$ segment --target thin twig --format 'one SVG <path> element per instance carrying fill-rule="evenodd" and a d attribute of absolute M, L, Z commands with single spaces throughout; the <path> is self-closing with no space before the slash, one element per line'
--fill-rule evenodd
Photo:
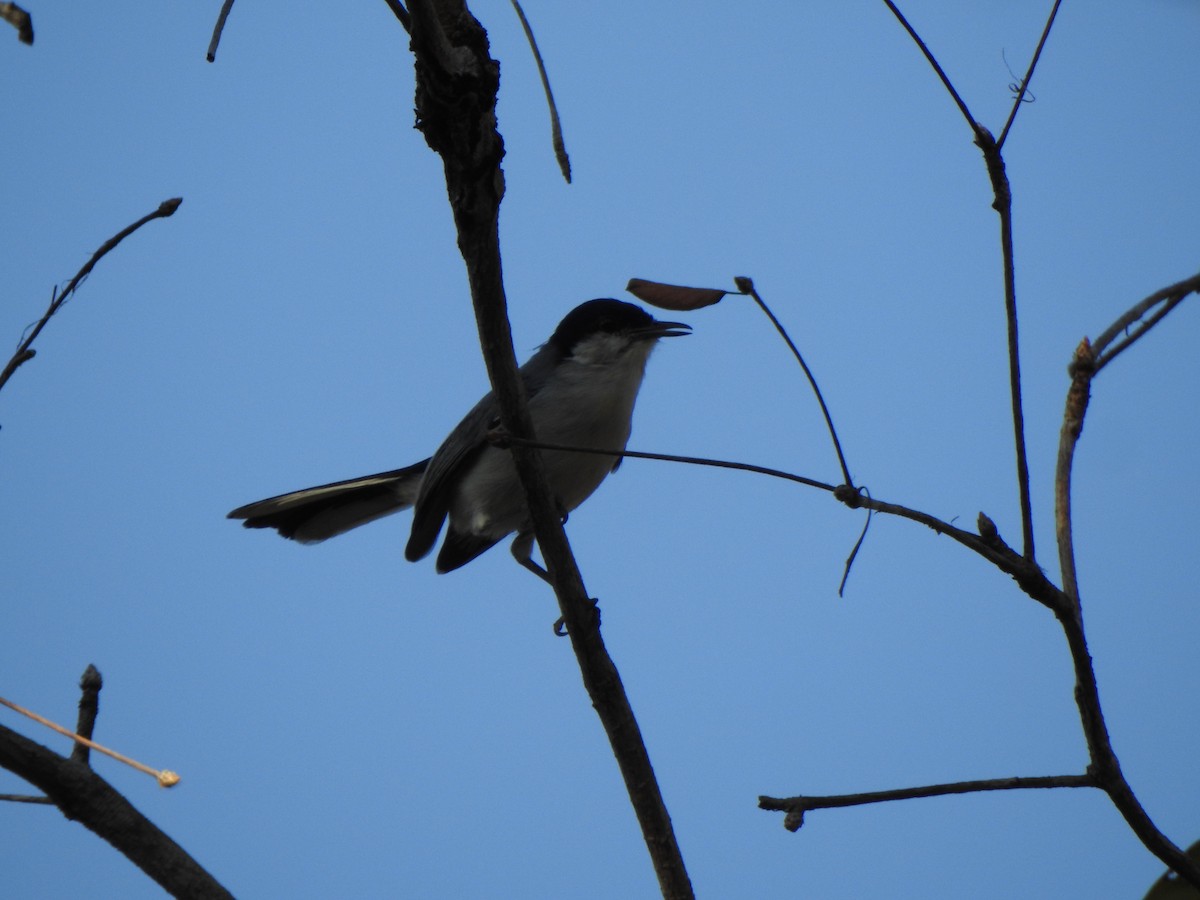
<path fill-rule="evenodd" d="M 510 0 L 518 15 L 536 61 L 549 108 L 552 130 L 552 143 L 560 169 L 566 181 L 571 183 L 571 169 L 570 162 L 563 139 L 560 119 L 543 60 L 530 25 L 518 0 Z"/>
<path fill-rule="evenodd" d="M 994 193 L 993 207 L 1000 215 L 1008 344 L 1011 408 L 1013 420 L 1024 557 L 1032 563 L 1036 559 L 1021 390 L 1012 229 L 1012 196 L 1000 147 L 989 131 L 976 121 L 944 71 L 927 46 L 891 0 L 883 0 L 916 43 L 939 77 L 973 131 L 975 142 L 982 150 Z"/>
<path fill-rule="evenodd" d="M 1090 774 L 1076 775 L 1014 777 L 957 782 L 881 791 L 839 795 L 815 796 L 799 796 L 784 798 L 759 796 L 759 808 L 770 811 L 787 812 L 784 822 L 785 827 L 794 832 L 802 826 L 804 813 L 814 810 L 828 808 L 839 808 L 876 803 L 969 793 L 1008 790 L 1096 787 L 1096 781 Z"/>
<path fill-rule="evenodd" d="M 835 486 L 816 480 L 777 469 L 751 464 L 708 458 L 626 450 L 614 450 L 573 446 L 516 437 L 497 430 L 488 437 L 495 446 L 504 447 L 514 444 L 545 450 L 663 461 L 743 471 L 765 475 L 802 484 L 830 492 L 838 490 Z"/>
<path fill-rule="evenodd" d="M 1024 556 L 1032 562 L 1036 559 L 1022 397 L 1017 309 L 1015 291 L 1015 271 L 1012 222 L 1012 195 L 1002 154 L 988 130 L 979 125 L 976 130 L 976 143 L 982 151 L 994 193 L 993 207 L 1000 217 L 1010 391 Z"/>
<path fill-rule="evenodd" d="M 385 2 L 407 32 L 411 33 L 411 20 L 408 12 L 398 0 L 385 0 Z"/>
<path fill-rule="evenodd" d="M 1061 0 L 1055 0 L 1054 4 L 1050 13 L 1027 71 L 1020 83 L 1018 92 L 1012 109 L 996 143 L 997 149 L 1002 149 L 1014 120 L 1028 90 L 1028 87 L 1061 4 Z"/>
<path fill-rule="evenodd" d="M 831 492 L 838 501 L 853 509 L 861 508 L 902 518 L 924 525 L 939 534 L 943 534 L 972 550 L 1012 577 L 1030 597 L 1055 611 L 1062 605 L 1061 592 L 1048 580 L 1037 566 L 1029 563 L 1003 542 L 986 516 L 981 519 L 990 525 L 986 534 L 974 534 L 931 515 L 905 506 L 875 499 L 848 485 L 836 486 L 777 469 L 745 463 L 699 457 L 626 450 L 619 451 L 563 445 L 516 437 L 501 431 L 495 431 L 490 439 L 499 446 L 514 444 L 540 449 L 655 460 L 743 471 L 777 478 Z"/>
<path fill-rule="evenodd" d="M 843 575 L 838 587 L 838 596 L 843 598 L 845 589 L 853 563 L 865 541 L 872 519 L 873 511 L 868 506 L 867 513 L 862 530 L 844 564 Z M 869 494 L 864 486 L 857 489 L 869 498 Z"/>
<path fill-rule="evenodd" d="M 1193 293 L 1200 293 L 1200 273 L 1153 293 L 1122 315 L 1091 344 L 1095 358 L 1095 371 L 1099 371 L 1142 336 L 1185 298 Z M 1151 309 L 1160 304 L 1165 304 L 1164 308 L 1136 328 L 1122 340 L 1114 344 L 1117 338 L 1145 316 Z"/>
<path fill-rule="evenodd" d="M 958 107 L 972 130 L 976 130 L 978 126 L 967 106 L 936 59 L 927 46 L 897 7 L 891 0 L 884 0 L 884 2 L 917 45 L 932 67 Z"/>
<path fill-rule="evenodd" d="M 107 240 L 93 255 L 68 284 L 67 288 L 61 292 L 55 291 L 47 311 L 28 333 L 0 374 L 0 390 L 4 387 L 13 374 L 20 365 L 35 355 L 30 347 L 50 319 L 71 297 L 85 278 L 89 275 L 99 260 L 116 247 L 124 239 L 150 221 L 171 216 L 182 202 L 182 198 L 173 198 L 160 204 L 157 210 L 145 216 Z"/>
<path fill-rule="evenodd" d="M 28 45 L 32 45 L 34 41 L 34 32 L 30 14 L 15 3 L 3 1 L 0 5 L 0 18 L 9 23 L 17 29 L 19 41 Z"/>
<path fill-rule="evenodd" d="M 844 484 L 853 487 L 853 482 L 828 408 L 814 376 L 794 343 L 780 321 L 776 317 L 755 289 L 750 277 L 740 276 L 734 279 L 739 291 L 749 295 L 767 316 L 793 353 L 807 378 L 819 404 L 827 425 L 843 474 Z"/>
<path fill-rule="evenodd" d="M 226 21 L 231 10 L 234 0 L 224 0 L 216 22 L 206 55 L 206 59 L 210 63 L 214 62 L 217 49 L 222 36 Z"/>

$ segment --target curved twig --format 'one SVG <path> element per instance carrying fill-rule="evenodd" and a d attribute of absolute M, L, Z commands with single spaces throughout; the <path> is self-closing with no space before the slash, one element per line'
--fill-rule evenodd
<path fill-rule="evenodd" d="M 570 183 L 572 179 L 570 161 L 564 143 L 560 119 L 543 60 L 531 27 L 518 0 L 510 0 L 519 18 L 536 62 L 548 105 L 551 122 L 553 147 L 558 164 L 565 180 Z"/>
<path fill-rule="evenodd" d="M 1064 595 L 1068 603 L 1056 613 L 1070 649 L 1076 680 L 1075 696 L 1091 761 L 1089 770 L 1142 843 L 1154 854 L 1191 883 L 1200 888 L 1200 868 L 1157 828 L 1138 800 L 1124 776 L 1109 737 L 1101 705 L 1095 673 L 1085 635 L 1073 544 L 1073 520 L 1071 506 L 1071 484 L 1075 449 L 1081 435 L 1090 397 L 1091 383 L 1099 370 L 1096 349 L 1085 337 L 1077 347 L 1070 369 L 1071 378 L 1060 435 L 1055 481 L 1055 522 Z M 1107 355 L 1109 360 L 1136 341 L 1188 294 L 1200 288 L 1200 275 L 1154 293 L 1117 320 L 1096 342 L 1105 348 L 1123 330 L 1160 302 L 1167 305 Z"/>
<path fill-rule="evenodd" d="M 1063 604 L 1061 591 L 1048 580 L 1037 566 L 1024 559 L 1003 541 L 989 518 L 980 513 L 978 534 L 967 531 L 929 514 L 901 505 L 875 499 L 848 485 L 836 486 L 785 471 L 757 465 L 702 457 L 686 456 L 639 451 L 590 448 L 544 442 L 497 432 L 491 438 L 498 445 L 515 444 L 532 448 L 664 461 L 750 472 L 793 482 L 833 493 L 836 500 L 853 509 L 862 508 L 903 518 L 924 525 L 939 534 L 943 534 L 972 550 L 1011 576 L 1028 595 L 1052 610 L 1058 610 Z"/>
<path fill-rule="evenodd" d="M 0 373 L 0 390 L 4 387 L 18 367 L 36 354 L 31 346 L 48 322 L 71 297 L 101 259 L 127 237 L 150 221 L 171 216 L 182 202 L 182 198 L 174 198 L 164 202 L 153 212 L 145 216 L 107 240 L 92 256 L 72 279 L 65 290 L 54 292 L 47 311 L 22 340 L 13 356 Z"/>
<path fill-rule="evenodd" d="M 769 319 L 792 352 L 802 369 L 815 395 L 827 425 L 842 471 L 845 484 L 853 487 L 853 482 L 831 415 L 815 378 L 787 331 L 758 293 L 749 277 L 739 276 L 734 279 L 736 285 L 741 292 L 750 296 Z"/>
<path fill-rule="evenodd" d="M 1200 273 L 1168 286 L 1153 293 L 1122 315 L 1091 344 L 1094 356 L 1094 371 L 1098 372 L 1140 338 L 1177 305 L 1193 293 L 1200 293 Z M 1160 303 L 1164 306 L 1118 341 L 1118 337 L 1136 324 Z"/>

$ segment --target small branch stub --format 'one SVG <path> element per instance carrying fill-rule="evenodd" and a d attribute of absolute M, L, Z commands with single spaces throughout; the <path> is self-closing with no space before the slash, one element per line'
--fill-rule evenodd
<path fill-rule="evenodd" d="M 1089 340 L 1085 336 L 1078 346 L 1068 370 L 1072 380 L 1066 407 L 1067 424 L 1074 439 L 1078 439 L 1081 435 L 1085 413 L 1090 399 L 1090 382 L 1095 369 L 1095 360 Z"/>
<path fill-rule="evenodd" d="M 34 32 L 30 14 L 15 3 L 3 2 L 0 6 L 0 18 L 7 22 L 17 29 L 19 41 L 27 45 L 32 45 L 34 41 Z"/>

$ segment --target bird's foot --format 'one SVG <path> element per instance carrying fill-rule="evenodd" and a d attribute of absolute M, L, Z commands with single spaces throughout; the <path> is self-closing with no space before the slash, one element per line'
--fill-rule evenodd
<path fill-rule="evenodd" d="M 600 611 L 597 598 L 587 598 L 590 604 L 593 619 L 591 627 L 597 629 L 600 627 L 601 619 Z M 555 635 L 560 637 L 567 636 L 568 634 L 564 617 L 559 617 L 554 623 L 553 628 Z"/>

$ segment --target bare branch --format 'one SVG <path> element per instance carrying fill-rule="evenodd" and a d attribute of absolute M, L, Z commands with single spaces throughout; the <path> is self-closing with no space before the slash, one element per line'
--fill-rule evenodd
<path fill-rule="evenodd" d="M 1071 509 L 1071 483 L 1074 453 L 1081 433 L 1090 399 L 1090 386 L 1096 372 L 1095 351 L 1086 337 L 1078 346 L 1069 370 L 1072 378 L 1061 428 L 1055 480 L 1055 523 L 1065 603 L 1056 613 L 1067 640 L 1076 677 L 1075 697 L 1091 761 L 1089 771 L 1123 816 L 1135 834 L 1150 851 L 1194 885 L 1200 888 L 1200 867 L 1193 862 L 1156 827 L 1137 799 L 1124 776 L 1110 740 L 1102 710 L 1094 668 L 1085 637 L 1073 544 L 1073 521 Z M 1144 300 L 1133 312 L 1142 307 L 1149 308 Z M 1110 341 L 1110 330 L 1105 336 Z"/>
<path fill-rule="evenodd" d="M 214 62 L 217 49 L 222 36 L 225 24 L 232 7 L 234 0 L 224 0 L 217 19 L 206 55 L 206 60 L 210 63 Z"/>
<path fill-rule="evenodd" d="M 411 20 L 408 12 L 398 0 L 385 0 L 385 2 L 392 11 L 405 30 L 411 34 Z"/>
<path fill-rule="evenodd" d="M 466 266 L 482 349 L 505 431 L 519 438 L 532 435 L 531 420 L 518 374 L 506 310 L 497 224 L 504 183 L 500 165 L 504 146 L 496 127 L 495 108 L 499 80 L 497 63 L 490 57 L 486 33 L 461 0 L 415 0 L 409 4 L 412 20 L 412 47 L 415 55 L 417 123 L 430 147 L 441 155 L 461 252 Z M 586 689 L 607 733 L 644 836 L 664 898 L 692 898 L 693 890 L 638 726 L 616 668 L 607 652 L 565 534 L 537 450 L 514 444 L 513 459 L 526 494 L 536 538 L 549 571 Z"/>
<path fill-rule="evenodd" d="M 755 289 L 750 277 L 740 276 L 735 279 L 735 283 L 740 291 L 750 296 L 767 316 L 792 352 L 802 369 L 817 399 L 829 430 L 844 478 L 844 484 L 853 487 L 853 482 L 830 413 L 814 376 L 794 343 L 782 325 Z"/>
<path fill-rule="evenodd" d="M 885 4 L 905 29 L 926 58 L 930 64 L 973 131 L 979 127 L 964 101 L 930 50 L 901 12 L 891 0 L 884 0 Z"/>
<path fill-rule="evenodd" d="M 82 691 L 78 706 L 79 714 L 75 734 L 90 740 L 93 736 L 95 723 L 99 709 L 99 694 L 104 682 L 95 665 L 89 664 L 81 678 L 80 687 Z M 77 762 L 88 764 L 90 756 L 90 746 L 86 743 L 76 741 L 70 757 Z"/>
<path fill-rule="evenodd" d="M 30 14 L 15 3 L 3 1 L 0 5 L 0 18 L 7 22 L 17 29 L 19 41 L 28 45 L 32 45 L 34 41 L 34 32 Z"/>
<path fill-rule="evenodd" d="M 546 450 L 674 462 L 686 464 L 744 471 L 778 478 L 833 492 L 838 489 L 833 485 L 781 470 L 750 464 L 703 457 L 686 456 L 648 452 L 579 447 L 539 441 L 534 439 L 518 438 L 498 430 L 488 437 L 494 445 L 502 447 L 517 445 Z"/>
<path fill-rule="evenodd" d="M 1017 114 L 1023 102 L 1036 67 L 1061 4 L 1061 0 L 1055 0 L 1047 21 L 1026 73 L 1019 86 L 1012 109 L 996 143 L 997 150 L 1002 149 Z"/>
<path fill-rule="evenodd" d="M 6 794 L 0 794 L 0 801 L 7 802 L 22 803 L 36 805 L 54 805 L 53 801 L 43 795 L 28 795 Z"/>
<path fill-rule="evenodd" d="M 993 208 L 998 212 L 1000 219 L 1009 369 L 1011 413 L 1013 425 L 1024 557 L 1032 562 L 1036 559 L 1023 409 L 1015 284 L 1015 271 L 1012 224 L 1012 195 L 1003 158 L 998 146 L 987 129 L 977 125 L 975 142 L 982 150 L 994 194 Z"/>
<path fill-rule="evenodd" d="M 51 302 L 46 312 L 28 333 L 12 357 L 0 373 L 0 390 L 4 387 L 19 366 L 35 355 L 31 345 L 51 318 L 73 295 L 81 283 L 91 272 L 100 259 L 112 250 L 123 240 L 151 220 L 168 217 L 173 214 L 182 202 L 182 198 L 173 198 L 160 204 L 157 210 L 145 216 L 107 240 L 78 272 L 62 292 L 54 292 Z"/>
<path fill-rule="evenodd" d="M 570 162 L 563 139 L 560 119 L 543 60 L 527 18 L 518 0 L 510 0 L 518 15 L 536 61 L 549 109 L 552 131 L 552 143 L 558 164 L 565 180 L 571 183 L 571 169 Z"/>
<path fill-rule="evenodd" d="M 993 207 L 1000 214 L 1008 345 L 1011 408 L 1013 421 L 1024 557 L 1032 563 L 1036 559 L 1021 390 L 1012 232 L 1012 197 L 999 144 L 987 129 L 978 123 L 927 46 L 891 0 L 883 0 L 888 7 L 914 40 L 941 80 L 970 126 L 976 143 L 983 152 L 994 195 Z M 1043 44 L 1050 25 L 1043 34 Z M 1027 78 L 1033 74 L 1031 65 Z"/>
<path fill-rule="evenodd" d="M 989 791 L 1064 788 L 1096 787 L 1095 779 L 1090 774 L 1000 778 L 940 784 L 882 791 L 828 796 L 799 796 L 784 798 L 759 796 L 759 809 L 786 812 L 784 827 L 794 832 L 802 827 L 804 814 L 808 811 L 829 808 L 839 808 L 883 802 Z"/>
<path fill-rule="evenodd" d="M 1139 339 L 1185 298 L 1193 293 L 1200 293 L 1200 273 L 1189 278 L 1155 292 L 1121 316 L 1093 342 L 1094 365 L 1096 373 Z M 1163 304 L 1163 308 L 1159 310 L 1120 341 L 1114 344 L 1120 334 L 1125 332 L 1159 304 Z"/>
<path fill-rule="evenodd" d="M 1038 566 L 1022 558 L 1001 539 L 992 521 L 981 513 L 979 519 L 980 534 L 974 534 L 928 514 L 908 507 L 875 499 L 848 485 L 835 486 L 813 479 L 776 469 L 751 464 L 708 458 L 626 450 L 621 451 L 570 446 L 517 437 L 499 431 L 492 435 L 493 442 L 502 446 L 510 444 L 551 450 L 656 460 L 742 471 L 774 477 L 831 492 L 838 501 L 853 509 L 862 508 L 914 521 L 949 537 L 977 553 L 1012 577 L 1029 596 L 1056 612 L 1065 602 L 1060 590 L 1045 577 Z"/>
<path fill-rule="evenodd" d="M 4 726 L 0 726 L 0 765 L 43 791 L 68 819 L 78 821 L 110 843 L 174 897 L 231 900 L 232 895 L 175 842 L 150 822 L 118 792 L 87 765 L 59 755 Z"/>

